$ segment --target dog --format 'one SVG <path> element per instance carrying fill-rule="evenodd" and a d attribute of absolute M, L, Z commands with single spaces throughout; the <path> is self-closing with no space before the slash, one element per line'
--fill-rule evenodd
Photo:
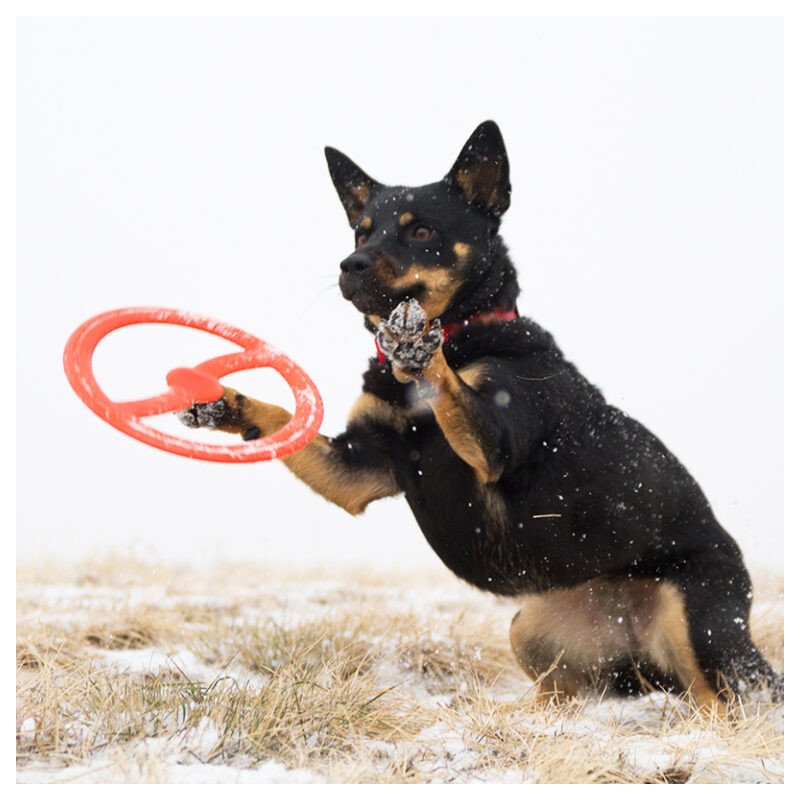
<path fill-rule="evenodd" d="M 510 629 L 511 648 L 523 670 L 534 680 L 541 700 L 561 700 L 592 690 L 629 694 L 660 689 L 687 694 L 703 711 L 720 713 L 745 690 L 766 687 L 774 699 L 782 698 L 783 682 L 755 646 L 748 627 L 753 587 L 738 546 L 717 520 L 696 481 L 658 438 L 603 397 L 562 354 L 549 333 L 517 311 L 518 277 L 498 230 L 511 196 L 508 156 L 498 125 L 488 120 L 476 128 L 443 180 L 419 187 L 383 186 L 337 149 L 325 148 L 331 178 L 355 235 L 355 250 L 340 263 L 339 287 L 374 336 L 377 351 L 363 377 L 363 391 L 341 436 L 320 436 L 283 461 L 308 486 L 351 514 L 360 514 L 373 501 L 403 493 L 429 544 L 454 575 L 483 590 L 523 600 Z M 219 401 L 194 406 L 178 414 L 185 425 L 218 429 L 252 439 L 273 434 L 291 419 L 288 411 L 227 389 Z"/>

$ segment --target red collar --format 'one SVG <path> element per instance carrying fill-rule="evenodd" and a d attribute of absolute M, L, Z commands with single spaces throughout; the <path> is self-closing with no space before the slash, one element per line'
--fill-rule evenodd
<path fill-rule="evenodd" d="M 494 311 L 482 312 L 463 320 L 449 323 L 442 328 L 444 342 L 446 342 L 457 332 L 464 328 L 474 324 L 485 324 L 496 321 L 504 321 L 517 318 L 518 315 L 516 310 L 495 309 Z M 386 363 L 387 359 L 379 347 L 376 337 L 375 343 L 378 359 L 381 364 Z"/>

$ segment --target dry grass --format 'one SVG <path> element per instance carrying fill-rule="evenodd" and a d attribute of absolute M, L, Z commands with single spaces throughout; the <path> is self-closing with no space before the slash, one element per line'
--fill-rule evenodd
<path fill-rule="evenodd" d="M 782 710 L 763 703 L 744 706 L 736 722 L 703 720 L 679 699 L 655 695 L 629 700 L 588 698 L 558 707 L 536 708 L 530 684 L 513 663 L 506 635 L 516 604 L 476 592 L 443 573 L 427 576 L 293 574 L 245 565 L 220 565 L 211 573 L 109 559 L 76 567 L 43 564 L 18 571 L 17 722 L 19 782 L 358 782 L 381 783 L 485 782 L 583 783 L 783 782 Z M 753 620 L 756 637 L 770 659 L 780 667 L 783 653 L 782 580 L 761 575 Z"/>

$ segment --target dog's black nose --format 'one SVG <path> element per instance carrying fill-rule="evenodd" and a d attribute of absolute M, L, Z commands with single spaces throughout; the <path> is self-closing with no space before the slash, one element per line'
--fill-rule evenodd
<path fill-rule="evenodd" d="M 373 268 L 374 264 L 371 258 L 366 254 L 359 252 L 355 252 L 342 261 L 340 266 L 341 270 L 344 275 L 362 276 Z"/>

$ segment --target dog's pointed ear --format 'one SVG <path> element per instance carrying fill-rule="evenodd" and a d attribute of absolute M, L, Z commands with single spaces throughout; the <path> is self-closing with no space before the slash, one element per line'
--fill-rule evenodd
<path fill-rule="evenodd" d="M 348 157 L 334 148 L 326 146 L 325 154 L 330 174 L 334 185 L 347 214 L 351 227 L 355 227 L 363 215 L 364 209 L 371 196 L 381 185 L 369 176 Z"/>
<path fill-rule="evenodd" d="M 467 200 L 489 214 L 498 218 L 509 208 L 511 190 L 508 159 L 504 143 L 499 128 L 495 122 L 487 121 L 479 125 L 469 138 L 452 168 L 444 180 L 457 188 L 465 195 Z"/>

